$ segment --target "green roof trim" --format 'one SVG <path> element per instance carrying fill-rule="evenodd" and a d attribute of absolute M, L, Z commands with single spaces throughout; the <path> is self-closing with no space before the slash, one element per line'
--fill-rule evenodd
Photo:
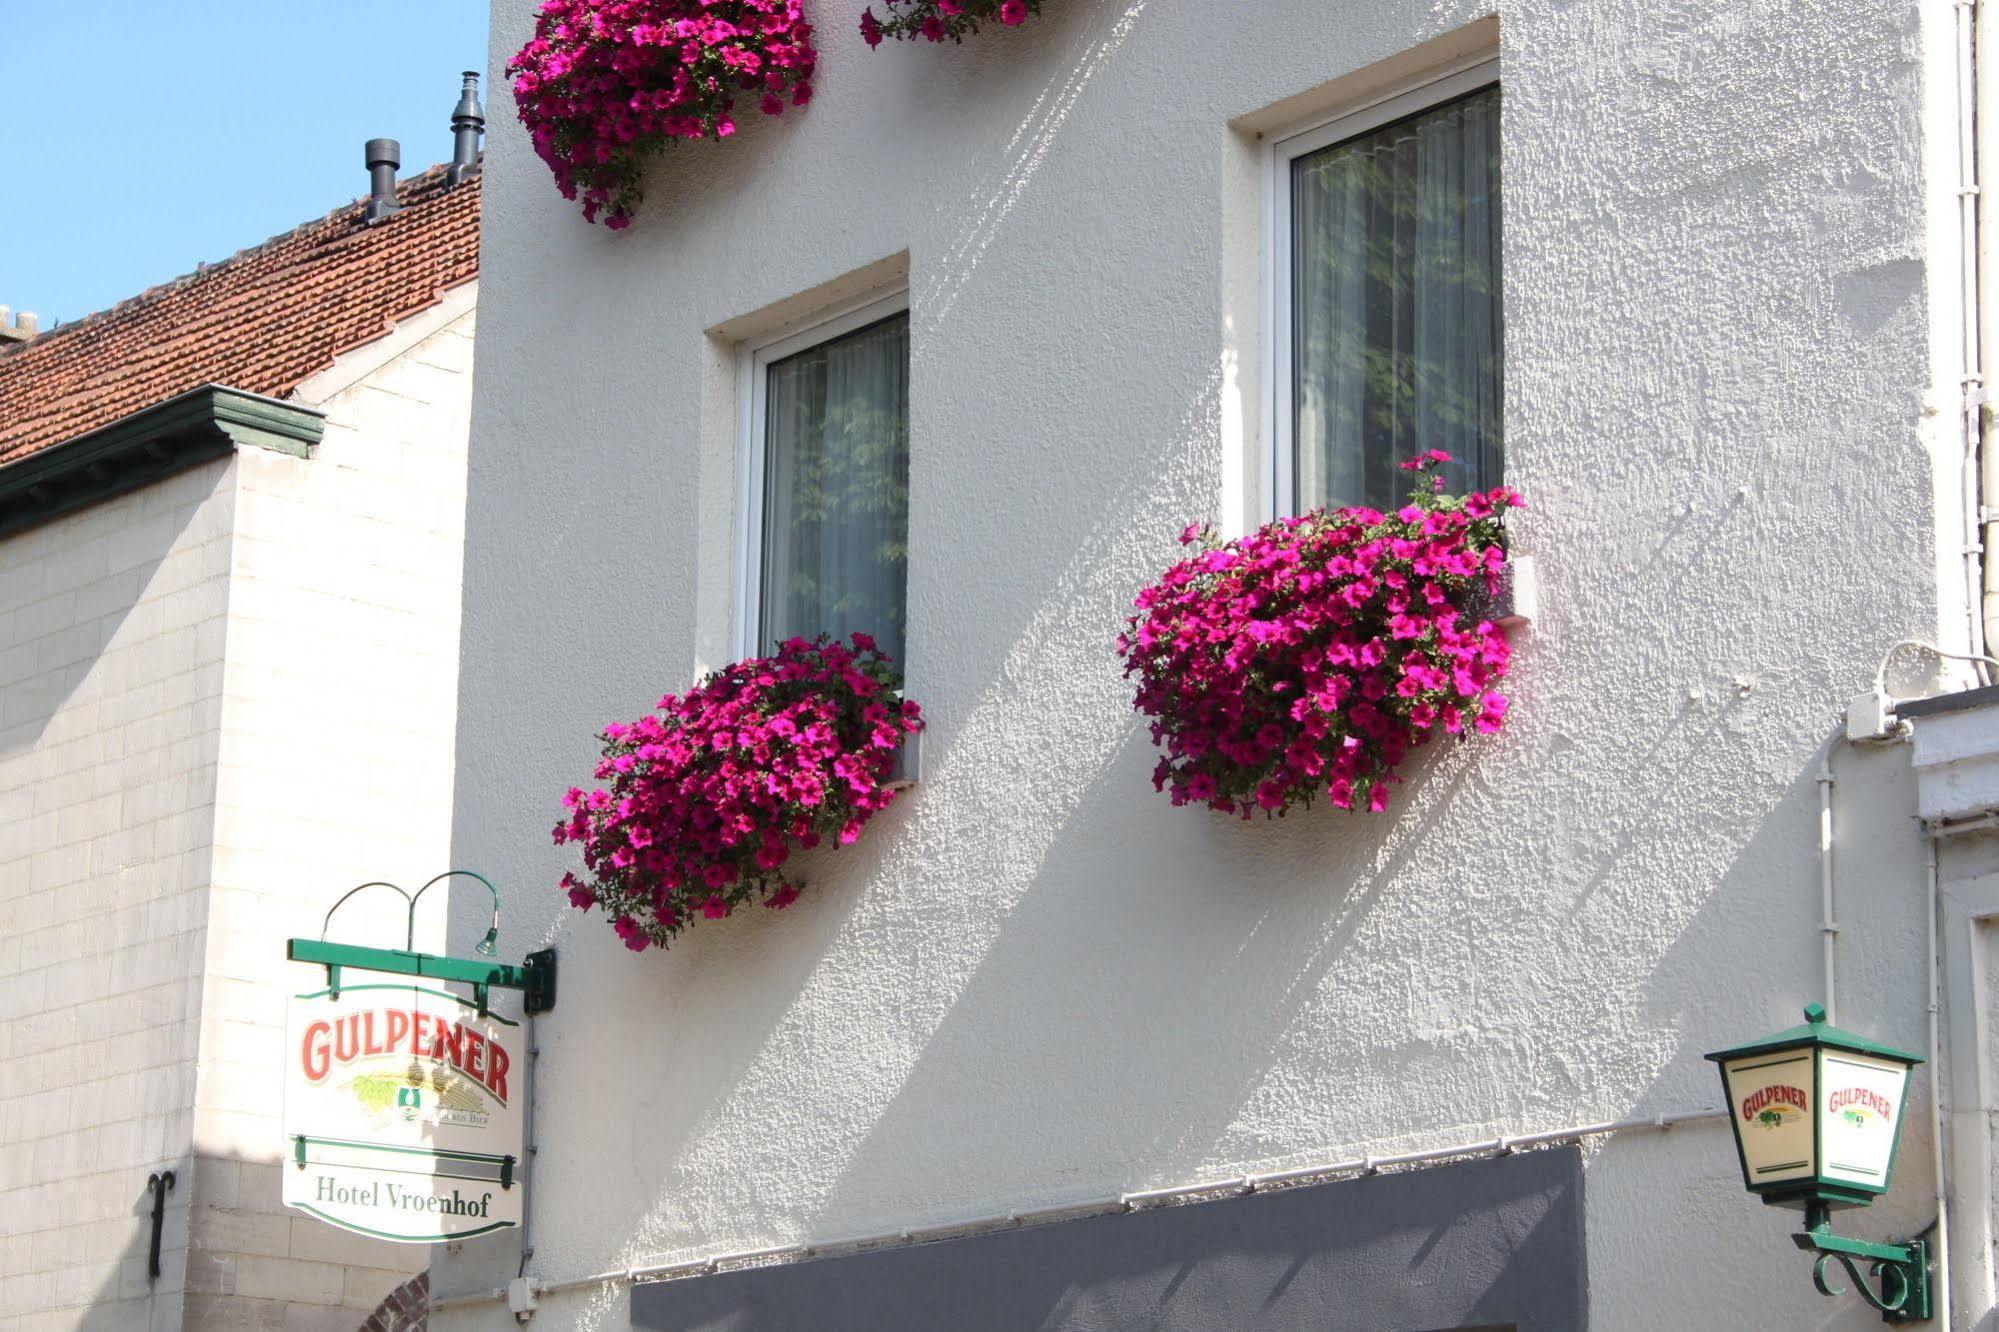
<path fill-rule="evenodd" d="M 1925 1062 L 1920 1056 L 1878 1043 L 1827 1023 L 1824 1009 L 1816 1003 L 1805 1006 L 1806 1022 L 1736 1048 L 1707 1054 L 1704 1058 L 1717 1062 L 1770 1051 L 1810 1045 L 1864 1054 L 1913 1065 Z"/>
<path fill-rule="evenodd" d="M 304 458 L 324 434 L 325 413 L 312 408 L 212 384 L 183 393 L 86 434 L 37 451 L 0 467 L 0 538 L 131 491 L 250 445 Z"/>

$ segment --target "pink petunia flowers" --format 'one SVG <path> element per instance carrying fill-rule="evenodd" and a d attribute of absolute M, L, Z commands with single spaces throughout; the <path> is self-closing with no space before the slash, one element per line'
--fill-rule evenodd
<path fill-rule="evenodd" d="M 907 40 L 919 37 L 932 42 L 962 42 L 965 36 L 978 32 L 982 22 L 996 21 L 1005 26 L 1020 26 L 1030 14 L 1040 12 L 1042 0 L 884 0 L 886 18 L 877 18 L 871 6 L 863 12 L 860 22 L 861 33 L 870 46 L 878 46 L 886 38 Z"/>
<path fill-rule="evenodd" d="M 1133 707 L 1150 717 L 1153 741 L 1163 749 L 1153 780 L 1173 801 L 1251 817 L 1258 810 L 1274 817 L 1323 795 L 1338 808 L 1384 810 L 1404 759 L 1434 734 L 1493 733 L 1502 728 L 1510 703 L 1497 689 L 1508 669 L 1509 644 L 1495 624 L 1470 612 L 1481 597 L 1497 592 L 1505 562 L 1504 512 L 1523 505 L 1519 494 L 1503 486 L 1458 498 L 1438 493 L 1434 471 L 1450 457 L 1433 449 L 1401 465 L 1419 476 L 1409 504 L 1388 515 L 1365 508 L 1319 510 L 1269 524 L 1249 537 L 1225 543 L 1192 526 L 1180 535 L 1183 544 L 1200 547 L 1141 593 L 1117 647 L 1137 685 Z"/>
<path fill-rule="evenodd" d="M 677 139 L 726 139 L 735 132 L 731 113 L 737 93 L 756 94 L 761 110 L 771 115 L 809 103 L 817 57 L 801 0 L 542 0 L 533 36 L 508 63 L 519 118 L 565 199 L 581 199 L 585 218 L 616 230 L 628 226 L 641 196 L 639 180 L 643 162 Z"/>
<path fill-rule="evenodd" d="M 552 829 L 555 843 L 580 846 L 587 874 L 564 874 L 558 886 L 579 910 L 601 905 L 627 947 L 637 951 L 666 944 L 693 921 L 721 919 L 754 898 L 781 910 L 799 897 L 799 884 L 781 871 L 794 853 L 829 840 L 849 845 L 869 820 L 892 803 L 897 792 L 887 786 L 903 736 L 924 727 L 919 706 L 900 697 L 901 681 L 889 660 L 866 634 L 855 634 L 850 642 L 789 639 L 772 656 L 736 662 L 686 693 L 662 697 L 656 714 L 606 726 L 594 789 L 572 788 L 563 799 L 566 816 Z"/>

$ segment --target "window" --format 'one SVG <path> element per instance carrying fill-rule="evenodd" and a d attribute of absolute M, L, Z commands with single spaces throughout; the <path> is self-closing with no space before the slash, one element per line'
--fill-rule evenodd
<path fill-rule="evenodd" d="M 762 653 L 791 636 L 872 634 L 886 653 L 902 658 L 905 634 L 908 476 L 908 319 L 905 297 L 868 305 L 824 324 L 754 350 L 746 358 L 745 543 L 738 645 L 740 655 Z"/>
<path fill-rule="evenodd" d="M 1452 489 L 1499 484 L 1503 465 L 1500 124 L 1496 62 L 1489 61 L 1277 143 L 1272 149 L 1275 436 L 1273 489 L 1279 513 L 1297 512 L 1325 504 L 1391 507 L 1403 500 L 1407 479 L 1396 463 L 1421 450 L 1441 448 L 1457 459 L 1444 473 Z"/>

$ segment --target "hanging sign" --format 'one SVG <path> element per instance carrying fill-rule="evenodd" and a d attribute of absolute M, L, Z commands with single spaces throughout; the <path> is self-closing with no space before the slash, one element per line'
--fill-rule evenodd
<path fill-rule="evenodd" d="M 403 983 L 366 983 L 296 995 L 289 1003 L 285 1065 L 284 1127 L 287 1149 L 282 1202 L 331 1224 L 372 1237 L 411 1243 L 439 1243 L 519 1225 L 522 1215 L 523 1095 L 527 1063 L 520 1025 L 446 991 Z"/>

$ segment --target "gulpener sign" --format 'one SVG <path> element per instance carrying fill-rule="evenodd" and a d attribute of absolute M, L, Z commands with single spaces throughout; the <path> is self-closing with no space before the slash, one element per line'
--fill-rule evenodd
<path fill-rule="evenodd" d="M 490 1011 L 493 989 L 519 990 L 527 1016 L 552 1010 L 556 983 L 555 952 L 543 949 L 516 966 L 492 960 L 499 928 L 499 893 L 481 874 L 454 869 L 432 879 L 413 894 L 379 880 L 350 889 L 328 912 L 320 940 L 293 938 L 286 947 L 289 960 L 324 967 L 324 986 L 291 996 L 284 1055 L 283 1202 L 333 1225 L 372 1237 L 408 1243 L 440 1243 L 521 1225 L 524 1205 L 524 1105 L 532 1090 L 522 1024 Z M 472 959 L 418 952 L 413 947 L 416 904 L 430 887 L 453 878 L 475 880 L 492 895 L 492 922 Z M 407 902 L 404 949 L 388 949 L 327 941 L 323 933 L 342 904 L 365 889 L 391 889 Z M 441 987 L 446 983 L 470 986 L 469 999 Z M 359 984 L 342 980 L 357 971 L 366 975 Z"/>
<path fill-rule="evenodd" d="M 345 1229 L 403 1242 L 440 1242 L 519 1224 L 522 1192 L 515 1177 L 523 1146 L 522 1117 L 513 1071 L 524 1063 L 519 1025 L 446 992 L 405 984 L 365 984 L 294 996 L 289 1007 L 284 1131 L 292 1151 L 284 1177 L 283 1202 Z"/>

